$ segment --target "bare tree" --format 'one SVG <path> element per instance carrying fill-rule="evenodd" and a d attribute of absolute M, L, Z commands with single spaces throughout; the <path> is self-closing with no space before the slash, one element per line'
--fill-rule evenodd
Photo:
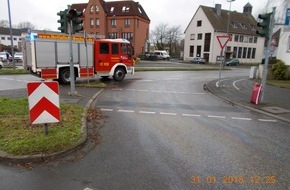
<path fill-rule="evenodd" d="M 174 26 L 170 28 L 169 28 L 167 32 L 167 41 L 169 49 L 169 52 L 170 54 L 179 52 L 180 51 L 179 46 L 180 43 L 179 43 L 182 38 L 182 34 L 181 27 L 179 26 Z"/>
<path fill-rule="evenodd" d="M 162 23 L 160 23 L 152 32 L 152 40 L 156 48 L 160 50 L 164 50 L 165 49 L 166 39 L 167 41 L 167 36 L 168 24 Z"/>
<path fill-rule="evenodd" d="M 0 27 L 9 28 L 9 21 L 7 20 L 0 20 Z"/>
<path fill-rule="evenodd" d="M 32 22 L 27 21 L 26 22 L 22 22 L 17 25 L 17 28 L 22 29 L 36 29 L 36 26 L 31 23 Z"/>

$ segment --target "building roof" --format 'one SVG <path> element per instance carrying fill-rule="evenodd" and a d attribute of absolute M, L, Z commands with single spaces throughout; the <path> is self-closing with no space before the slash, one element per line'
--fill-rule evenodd
<path fill-rule="evenodd" d="M 253 16 L 251 15 L 247 15 L 247 14 L 234 11 L 230 11 L 221 9 L 219 14 L 217 13 L 216 8 L 213 7 L 201 6 L 202 9 L 206 15 L 209 21 L 215 30 L 220 32 L 231 33 L 243 34 L 250 35 L 258 35 L 256 34 L 257 26 L 257 22 Z"/>
<path fill-rule="evenodd" d="M 6 28 L 0 27 L 0 34 L 3 35 L 10 35 L 10 28 Z M 24 31 L 21 29 L 12 29 L 12 34 L 15 36 L 21 36 L 21 33 Z"/>
<path fill-rule="evenodd" d="M 121 1 L 114 1 L 106 2 L 102 0 L 101 1 L 101 3 L 106 14 L 110 16 L 114 16 L 112 15 L 119 16 L 138 16 L 146 20 L 150 21 L 150 20 L 145 11 L 139 2 L 131 1 L 133 0 Z M 71 7 L 72 9 L 76 9 L 77 11 L 81 11 L 83 12 L 87 7 L 88 3 L 84 3 L 80 4 L 72 4 Z"/>

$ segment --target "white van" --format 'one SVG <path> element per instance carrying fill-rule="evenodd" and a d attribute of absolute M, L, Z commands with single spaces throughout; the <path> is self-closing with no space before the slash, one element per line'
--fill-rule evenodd
<path fill-rule="evenodd" d="M 158 59 L 167 60 L 171 59 L 170 58 L 170 56 L 166 51 L 162 50 L 157 50 L 153 52 L 154 54 L 155 55 L 156 55 Z"/>

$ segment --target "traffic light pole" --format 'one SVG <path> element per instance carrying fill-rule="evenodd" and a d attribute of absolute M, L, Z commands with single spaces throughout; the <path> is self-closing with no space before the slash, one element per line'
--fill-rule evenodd
<path fill-rule="evenodd" d="M 267 77 L 268 73 L 268 69 L 270 53 L 270 47 L 273 31 L 275 16 L 276 7 L 273 7 L 272 15 L 271 17 L 269 29 L 269 40 L 268 38 L 266 49 L 265 60 L 263 72 L 262 79 L 262 89 L 260 102 L 263 102 L 264 100 L 266 85 Z"/>
<path fill-rule="evenodd" d="M 74 22 L 70 19 L 68 24 L 69 38 L 69 44 L 70 58 L 69 62 L 70 66 L 70 84 L 71 90 L 70 94 L 73 95 L 77 93 L 75 90 L 75 76 L 74 69 L 73 56 L 72 41 L 72 37 L 73 23 L 71 22 Z M 70 6 L 68 4 L 68 10 L 70 10 Z"/>

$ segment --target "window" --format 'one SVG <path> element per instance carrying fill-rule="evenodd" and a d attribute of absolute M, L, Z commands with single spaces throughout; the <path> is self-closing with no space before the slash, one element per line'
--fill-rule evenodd
<path fill-rule="evenodd" d="M 246 25 L 244 23 L 240 23 L 240 24 L 243 29 L 247 29 Z"/>
<path fill-rule="evenodd" d="M 243 58 L 246 58 L 247 52 L 247 47 L 244 47 L 243 50 Z"/>
<path fill-rule="evenodd" d="M 195 40 L 195 34 L 191 34 L 190 36 L 190 40 Z"/>
<path fill-rule="evenodd" d="M 1 37 L 1 40 L 5 40 L 5 37 Z"/>
<path fill-rule="evenodd" d="M 123 6 L 122 10 L 123 14 L 125 12 L 129 12 L 130 8 L 130 7 Z"/>
<path fill-rule="evenodd" d="M 190 57 L 194 57 L 194 46 L 190 46 L 189 58 Z"/>
<path fill-rule="evenodd" d="M 251 58 L 252 48 L 248 48 L 247 58 L 250 59 Z"/>
<path fill-rule="evenodd" d="M 116 19 L 112 19 L 111 21 L 111 25 L 114 26 L 116 26 Z"/>
<path fill-rule="evenodd" d="M 112 39 L 117 39 L 118 37 L 118 33 L 116 32 L 113 32 L 109 33 L 109 38 Z"/>
<path fill-rule="evenodd" d="M 257 43 L 257 39 L 259 38 L 255 37 L 254 38 L 254 43 Z"/>
<path fill-rule="evenodd" d="M 226 51 L 229 52 L 231 51 L 231 46 L 226 46 Z"/>
<path fill-rule="evenodd" d="M 133 33 L 129 32 L 125 33 L 122 33 L 122 38 L 124 39 L 131 40 L 133 37 Z"/>
<path fill-rule="evenodd" d="M 201 55 L 201 46 L 197 46 L 197 52 L 196 57 L 200 57 Z"/>
<path fill-rule="evenodd" d="M 239 47 L 238 50 L 238 58 L 241 58 L 242 56 L 242 47 Z"/>
<path fill-rule="evenodd" d="M 94 9 L 94 6 L 91 6 L 90 9 L 90 13 L 93 13 Z"/>
<path fill-rule="evenodd" d="M 231 22 L 231 25 L 234 27 L 232 28 L 237 28 L 237 26 L 236 22 Z"/>
<path fill-rule="evenodd" d="M 199 33 L 198 36 L 198 38 L 196 39 L 201 40 L 202 38 L 202 33 Z"/>
<path fill-rule="evenodd" d="M 253 36 L 250 36 L 249 39 L 249 43 L 253 43 Z"/>
<path fill-rule="evenodd" d="M 114 11 L 114 7 L 111 7 L 110 12 L 111 13 L 115 12 Z"/>
<path fill-rule="evenodd" d="M 118 44 L 112 44 L 112 54 L 119 54 L 119 51 Z"/>
<path fill-rule="evenodd" d="M 209 52 L 210 50 L 211 37 L 211 33 L 205 33 L 204 46 L 204 52 Z"/>
<path fill-rule="evenodd" d="M 237 56 L 237 52 L 238 48 L 236 47 L 234 47 L 233 50 L 233 58 L 236 58 Z"/>
<path fill-rule="evenodd" d="M 95 9 L 96 13 L 99 12 L 99 8 L 96 4 Z"/>
<path fill-rule="evenodd" d="M 92 18 L 90 18 L 90 25 L 91 27 L 94 26 L 94 19 Z"/>
<path fill-rule="evenodd" d="M 100 43 L 100 54 L 109 54 L 109 44 L 107 43 Z"/>
<path fill-rule="evenodd" d="M 100 25 L 100 21 L 97 17 L 96 22 L 96 26 L 99 26 Z"/>
<path fill-rule="evenodd" d="M 239 41 L 242 42 L 244 41 L 244 36 L 242 35 L 240 35 L 240 37 Z"/>
<path fill-rule="evenodd" d="M 201 27 L 202 26 L 202 22 L 203 21 L 199 20 L 197 22 L 197 27 Z"/>
<path fill-rule="evenodd" d="M 256 49 L 257 48 L 253 48 L 252 53 L 252 59 L 255 59 Z"/>
<path fill-rule="evenodd" d="M 237 42 L 239 41 L 239 35 L 235 35 L 234 41 Z"/>
<path fill-rule="evenodd" d="M 140 7 L 138 7 L 139 13 L 143 14 L 141 13 L 143 13 Z"/>
<path fill-rule="evenodd" d="M 124 19 L 124 22 L 125 26 L 130 26 L 130 19 Z"/>

